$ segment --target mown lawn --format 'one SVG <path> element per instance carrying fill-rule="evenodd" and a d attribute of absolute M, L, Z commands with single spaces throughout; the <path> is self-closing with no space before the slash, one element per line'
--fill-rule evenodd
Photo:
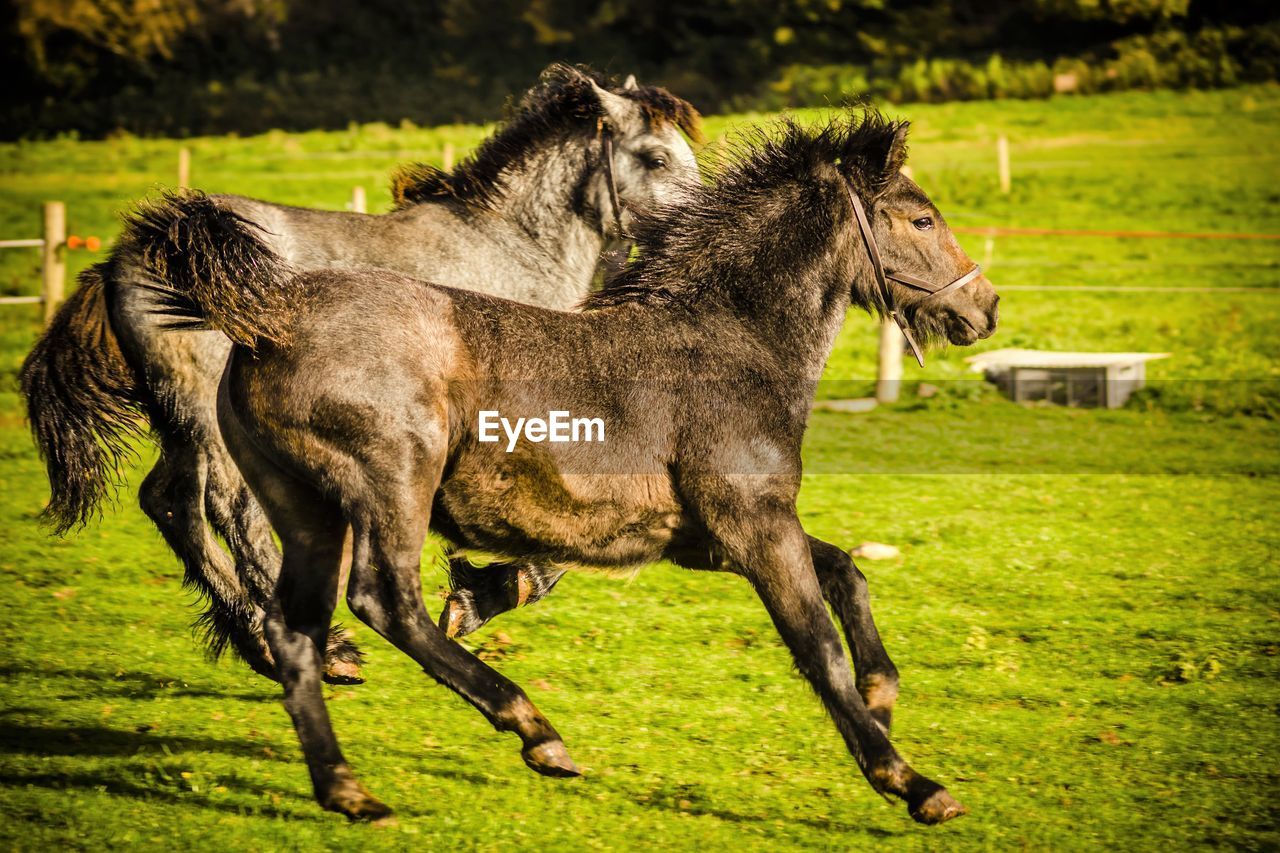
<path fill-rule="evenodd" d="M 996 242 L 991 276 L 998 286 L 1151 286 L 1254 289 L 1169 294 L 1005 291 L 1001 333 L 983 345 L 1173 351 L 1151 367 L 1156 387 L 1119 413 L 1018 407 L 964 377 L 963 352 L 938 353 L 924 372 L 910 367 L 904 402 L 863 416 L 816 413 L 807 445 L 801 514 L 812 533 L 850 547 L 867 538 L 900 546 L 901 559 L 866 564 L 879 624 L 904 679 L 894 739 L 915 767 L 947 783 L 973 814 L 938 829 L 919 828 L 868 789 L 742 580 L 654 566 L 630 581 L 570 576 L 548 600 L 479 631 L 471 645 L 528 689 L 588 772 L 580 781 L 542 780 L 523 767 L 515 739 L 494 734 L 476 713 L 343 613 L 369 654 L 366 685 L 328 690 L 338 734 L 365 784 L 398 810 L 394 826 L 352 826 L 315 808 L 278 690 L 234 663 L 202 660 L 188 628 L 194 613 L 175 564 L 127 491 L 102 523 L 64 541 L 48 539 L 34 520 L 48 494 L 16 398 L 15 371 L 37 332 L 33 308 L 6 308 L 0 318 L 0 572 L 9 596 L 0 618 L 5 655 L 0 697 L 0 837 L 7 848 L 430 846 L 461 848 L 855 848 L 884 844 L 903 849 L 1277 847 L 1280 575 L 1277 296 L 1277 244 L 1009 237 Z M 901 108 L 915 124 L 914 170 L 955 224 L 1280 232 L 1275 86 L 1212 93 L 1154 94 Z M 356 182 L 369 187 L 371 210 L 386 205 L 385 174 L 400 159 L 438 159 L 446 139 L 465 152 L 482 130 L 363 127 L 344 132 L 195 140 L 193 178 L 203 187 L 339 208 Z M 35 235 L 41 198 L 67 200 L 74 232 L 112 237 L 117 208 L 171 178 L 178 142 L 125 140 L 0 146 L 0 238 Z M 821 392 L 830 397 L 864 393 L 873 374 L 873 325 L 852 314 Z M 0 252 L 0 290 L 32 293 L 34 257 Z M 996 191 L 993 137 L 1004 131 L 1014 144 L 1014 193 Z M 724 129 L 759 117 L 710 120 L 712 145 Z M 428 558 L 424 582 L 437 589 L 444 580 Z M 942 389 L 927 399 L 913 393 L 920 378 Z M 963 240 L 981 261 L 982 237 Z"/>

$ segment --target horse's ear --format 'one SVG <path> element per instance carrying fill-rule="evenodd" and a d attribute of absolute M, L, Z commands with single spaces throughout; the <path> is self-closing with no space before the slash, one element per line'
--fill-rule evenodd
<path fill-rule="evenodd" d="M 626 90 L 635 90 L 639 88 L 635 74 L 628 74 L 622 88 Z"/>
<path fill-rule="evenodd" d="M 633 101 L 613 93 L 591 81 L 590 84 L 593 92 L 599 104 L 603 115 L 616 130 L 626 127 L 635 117 L 637 109 Z"/>
<path fill-rule="evenodd" d="M 884 173 L 886 178 L 890 178 L 898 173 L 906 162 L 908 154 L 907 140 L 910 126 L 910 121 L 900 121 L 893 128 L 893 135 L 886 154 L 884 165 Z"/>

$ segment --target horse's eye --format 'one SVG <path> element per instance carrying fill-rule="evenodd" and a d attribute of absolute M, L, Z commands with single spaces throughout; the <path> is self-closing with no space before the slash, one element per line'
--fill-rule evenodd
<path fill-rule="evenodd" d="M 915 228 L 922 231 L 926 231 L 932 229 L 934 224 L 932 217 L 925 216 L 914 220 L 912 223 Z"/>
<path fill-rule="evenodd" d="M 667 161 L 665 157 L 658 155 L 650 155 L 645 158 L 646 166 L 651 169 L 661 169 L 667 167 Z"/>

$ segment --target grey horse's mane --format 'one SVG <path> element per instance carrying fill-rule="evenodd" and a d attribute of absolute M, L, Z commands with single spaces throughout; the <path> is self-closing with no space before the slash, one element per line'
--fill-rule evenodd
<path fill-rule="evenodd" d="M 693 106 L 661 87 L 643 86 L 624 87 L 588 69 L 557 65 L 547 69 L 533 88 L 514 106 L 496 132 L 484 141 L 475 153 L 448 173 L 424 162 L 406 165 L 397 171 L 392 180 L 392 193 L 397 209 L 447 197 L 481 209 L 493 206 L 505 188 L 503 178 L 512 168 L 517 167 L 539 148 L 573 128 L 593 124 L 605 113 L 591 86 L 593 82 L 613 94 L 635 102 L 651 125 L 665 123 L 678 127 L 696 141 L 701 141 L 701 117 Z"/>

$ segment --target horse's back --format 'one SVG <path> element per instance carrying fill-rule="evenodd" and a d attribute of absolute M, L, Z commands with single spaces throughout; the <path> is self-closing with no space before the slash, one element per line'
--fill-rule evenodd
<path fill-rule="evenodd" d="M 563 309 L 574 307 L 584 290 L 584 282 L 572 280 L 545 255 L 527 250 L 525 234 L 512 230 L 501 218 L 465 216 L 450 199 L 419 203 L 411 208 L 375 215 L 280 205 L 241 196 L 214 196 L 214 201 L 258 226 L 262 240 L 274 251 L 299 269 L 385 270 L 462 289 Z"/>
<path fill-rule="evenodd" d="M 454 301 L 450 289 L 384 270 L 314 270 L 301 273 L 295 282 L 300 303 L 294 322 L 292 341 L 284 352 L 299 363 L 325 362 L 353 382 L 367 383 L 392 370 L 409 385 L 412 376 L 403 375 L 406 371 L 418 376 L 450 374 L 463 349 L 454 322 Z"/>
<path fill-rule="evenodd" d="M 432 216 L 434 228 L 421 228 L 422 224 L 400 214 L 375 215 L 283 205 L 243 196 L 214 195 L 214 202 L 257 226 L 259 236 L 271 249 L 297 268 L 302 270 L 381 268 L 430 278 L 449 264 L 450 257 L 434 234 L 449 231 L 455 217 L 443 206 Z"/>

